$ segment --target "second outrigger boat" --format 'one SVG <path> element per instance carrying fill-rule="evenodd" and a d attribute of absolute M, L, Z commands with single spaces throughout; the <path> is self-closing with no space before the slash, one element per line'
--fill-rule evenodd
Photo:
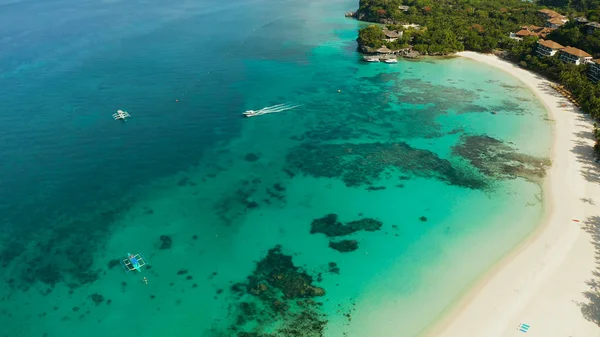
<path fill-rule="evenodd" d="M 112 115 L 115 120 L 121 120 L 125 121 L 127 118 L 131 117 L 129 113 L 125 111 L 121 110 L 118 110 L 117 113 L 116 113 Z"/>

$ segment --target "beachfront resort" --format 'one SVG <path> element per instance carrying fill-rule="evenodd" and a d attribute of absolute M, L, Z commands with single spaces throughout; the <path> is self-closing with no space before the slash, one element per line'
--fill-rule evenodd
<path fill-rule="evenodd" d="M 370 6 L 361 0 L 361 8 L 352 16 L 385 25 L 363 28 L 359 34 L 359 51 L 377 55 L 379 46 L 398 46 L 419 52 L 423 55 L 448 55 L 453 53 L 502 70 L 520 79 L 544 104 L 556 124 L 553 152 L 553 165 L 545 187 L 554 191 L 544 196 L 552 213 L 522 251 L 511 256 L 451 315 L 431 332 L 431 336 L 516 336 L 523 333 L 539 336 L 599 336 L 600 314 L 600 294 L 593 285 L 597 284 L 594 274 L 596 235 L 592 240 L 589 233 L 597 235 L 599 228 L 595 203 L 600 196 L 599 180 L 590 178 L 597 175 L 597 157 L 600 152 L 599 135 L 594 123 L 600 116 L 600 51 L 596 42 L 600 41 L 600 17 L 576 0 L 567 8 L 541 8 L 533 3 L 492 2 L 475 6 L 444 0 L 441 4 L 429 1 L 419 4 L 404 2 L 409 8 L 406 13 L 380 1 Z M 422 30 L 409 32 L 401 26 L 408 22 L 422 25 Z M 537 272 L 521 276 L 522 271 L 529 269 Z M 390 30 L 399 37 L 390 42 Z M 486 55 L 463 50 L 490 53 Z M 561 284 L 560 291 L 554 287 Z"/>

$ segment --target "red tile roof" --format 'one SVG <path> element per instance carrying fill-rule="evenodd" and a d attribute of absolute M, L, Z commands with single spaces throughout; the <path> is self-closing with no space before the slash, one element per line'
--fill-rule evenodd
<path fill-rule="evenodd" d="M 551 40 L 539 40 L 538 43 L 539 44 L 545 47 L 555 50 L 563 49 L 564 47 L 561 45 Z"/>
<path fill-rule="evenodd" d="M 577 57 L 591 57 L 591 55 L 584 51 L 580 49 L 573 47 L 568 46 L 561 50 L 561 52 L 564 52 Z"/>
<path fill-rule="evenodd" d="M 548 22 L 555 25 L 563 25 L 564 23 L 560 18 L 556 17 L 552 18 L 546 21 Z"/>
<path fill-rule="evenodd" d="M 549 17 L 553 17 L 562 16 L 561 14 L 549 9 L 544 9 L 537 11 L 540 13 L 542 13 Z"/>
<path fill-rule="evenodd" d="M 539 35 L 531 31 L 526 29 L 523 29 L 514 34 L 520 37 L 531 36 L 535 36 Z"/>

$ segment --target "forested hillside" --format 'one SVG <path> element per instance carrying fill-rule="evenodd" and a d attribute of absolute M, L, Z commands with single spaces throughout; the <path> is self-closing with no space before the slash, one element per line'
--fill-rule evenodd
<path fill-rule="evenodd" d="M 414 40 L 412 44 L 417 51 L 430 54 L 449 53 L 465 49 L 479 51 L 490 51 L 500 46 L 507 41 L 510 32 L 518 31 L 521 25 L 543 25 L 544 19 L 536 13 L 539 8 L 533 4 L 516 0 L 476 1 L 443 0 L 439 1 L 425 0 L 411 0 L 407 1 L 391 0 L 361 0 L 356 16 L 359 20 L 390 24 L 409 23 L 418 24 L 428 28 L 414 35 Z M 408 11 L 401 10 L 399 6 L 408 6 Z"/>
<path fill-rule="evenodd" d="M 600 23 L 595 31 L 588 22 L 600 22 L 600 0 L 541 0 L 536 3 L 518 0 L 360 0 L 359 8 L 354 16 L 360 20 L 385 24 L 386 28 L 402 34 L 398 39 L 386 39 L 379 26 L 370 26 L 360 31 L 358 40 L 359 44 L 373 48 L 379 48 L 383 44 L 392 49 L 398 49 L 410 46 L 415 50 L 430 55 L 439 55 L 448 54 L 465 49 L 479 52 L 504 51 L 507 58 L 525 68 L 535 71 L 563 84 L 572 92 L 580 103 L 583 110 L 595 118 L 600 118 L 600 86 L 588 79 L 590 64 L 577 65 L 560 62 L 557 54 L 551 57 L 540 57 L 536 55 L 537 42 L 541 37 L 563 45 L 579 48 L 596 58 L 600 58 Z M 532 25 L 540 29 L 546 26 L 545 33 L 519 40 L 510 38 L 510 34 Z M 548 23 L 549 17 L 538 11 L 548 7 L 557 12 L 559 22 L 555 25 Z M 421 26 L 415 29 L 402 26 L 409 23 Z M 596 150 L 600 156 L 600 142 L 597 141 Z M 595 135 L 600 139 L 600 131 L 595 130 Z"/>

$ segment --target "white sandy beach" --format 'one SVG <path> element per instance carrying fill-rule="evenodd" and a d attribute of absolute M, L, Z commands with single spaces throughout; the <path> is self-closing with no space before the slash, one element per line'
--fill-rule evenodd
<path fill-rule="evenodd" d="M 495 56 L 462 51 L 459 55 L 496 67 L 517 77 L 539 97 L 549 111 L 549 117 L 555 121 L 552 166 L 545 184 L 544 192 L 546 215 L 538 230 L 519 248 L 486 276 L 467 298 L 432 331 L 433 336 L 456 337 L 536 336 L 545 337 L 585 337 L 600 336 L 600 328 L 584 318 L 579 303 L 588 303 L 583 293 L 591 288 L 585 282 L 592 279 L 595 266 L 592 238 L 583 228 L 594 217 L 600 215 L 600 181 L 598 174 L 600 167 L 594 163 L 592 153 L 592 123 L 571 104 L 549 86 L 550 82 L 533 73 L 520 68 Z M 531 326 L 526 334 L 516 329 L 521 322 Z M 600 226 L 597 222 L 591 225 Z"/>

